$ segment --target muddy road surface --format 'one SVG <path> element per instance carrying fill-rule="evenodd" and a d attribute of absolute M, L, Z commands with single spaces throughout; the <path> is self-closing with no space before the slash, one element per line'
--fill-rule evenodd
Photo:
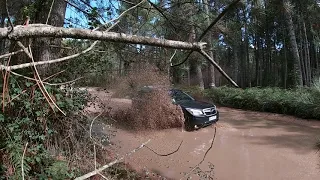
<path fill-rule="evenodd" d="M 216 136 L 213 143 L 213 147 L 208 153 L 200 168 L 203 172 L 208 170 L 207 175 L 211 173 L 212 178 L 222 180 L 306 180 L 316 180 L 320 179 L 320 158 L 315 147 L 315 145 L 320 136 L 320 122 L 303 120 L 289 116 L 245 111 L 228 108 L 219 107 L 220 115 L 220 121 L 215 125 L 191 132 L 186 132 L 181 128 L 142 132 L 134 132 L 119 128 L 116 135 L 113 139 L 115 153 L 120 156 L 130 151 L 149 139 L 151 140 L 147 148 L 143 148 L 125 159 L 125 162 L 129 164 L 140 172 L 147 172 L 156 179 L 185 179 L 184 174 L 189 172 L 192 168 L 201 161 L 205 153 L 210 146 L 213 139 L 216 126 Z M 177 149 L 182 140 L 181 146 L 177 152 L 168 156 L 160 156 L 149 150 L 149 148 L 160 154 L 167 154 Z M 118 108 L 124 103 L 124 107 L 128 107 L 128 101 L 115 99 Z M 196 173 L 192 173 L 192 179 L 199 179 Z"/>

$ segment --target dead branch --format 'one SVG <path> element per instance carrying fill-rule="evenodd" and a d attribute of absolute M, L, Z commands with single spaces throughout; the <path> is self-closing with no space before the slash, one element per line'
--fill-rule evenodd
<path fill-rule="evenodd" d="M 138 147 L 135 149 L 134 149 L 120 158 L 113 161 L 105 165 L 100 168 L 93 171 L 82 176 L 76 178 L 75 180 L 83 180 L 93 176 L 108 168 L 121 161 L 126 157 L 131 155 L 132 154 L 136 152 L 142 148 L 152 140 L 150 138 L 149 140 L 143 143 Z"/>
<path fill-rule="evenodd" d="M 18 46 L 22 47 L 21 48 L 30 59 L 34 59 L 33 58 L 31 54 L 28 50 L 29 49 L 25 47 L 21 42 L 22 41 L 17 41 Z"/>
<path fill-rule="evenodd" d="M 94 7 L 89 4 L 91 3 L 89 3 L 84 0 L 80 0 L 83 4 L 84 2 L 84 4 L 92 9 L 94 9 Z M 98 15 L 104 23 L 106 22 L 103 16 L 103 14 L 102 16 L 99 12 Z"/>
<path fill-rule="evenodd" d="M 62 73 L 66 71 L 64 70 L 62 70 L 43 79 L 43 83 L 49 85 L 56 86 L 58 85 L 69 84 L 68 82 L 72 83 L 73 81 L 74 83 L 74 80 L 62 83 L 58 83 L 54 84 L 46 82 L 45 81 L 53 77 L 57 76 L 57 75 Z M 39 80 L 26 76 L 22 75 L 18 73 L 12 71 L 8 71 L 14 75 L 19 76 L 17 77 L 22 77 L 26 79 L 34 81 L 38 81 Z M 77 78 L 76 80 L 79 79 L 81 78 Z"/>
<path fill-rule="evenodd" d="M 103 114 L 103 112 L 101 112 L 95 117 L 94 117 L 90 125 L 89 134 L 89 135 L 92 140 L 92 127 L 94 122 L 97 118 Z"/>
<path fill-rule="evenodd" d="M 47 61 L 40 61 L 33 63 L 26 63 L 17 65 L 9 66 L 5 66 L 0 64 L 0 69 L 3 70 L 9 71 L 13 70 L 20 69 L 28 67 L 36 66 L 46 64 L 50 64 L 65 61 L 70 59 L 75 58 L 79 56 L 88 52 L 94 48 L 94 47 L 98 42 L 99 41 L 95 41 L 90 47 L 84 50 L 83 51 L 76 54 L 71 55 L 66 57 L 56 59 Z"/>
<path fill-rule="evenodd" d="M 142 1 L 126 10 L 123 12 L 117 17 L 107 22 L 108 23 L 110 23 L 114 21 L 118 20 L 118 21 L 113 24 L 108 28 L 107 29 L 106 31 L 108 32 L 109 31 L 114 27 L 120 22 L 118 19 L 119 19 L 123 16 L 129 11 L 137 7 L 145 1 L 146 0 L 142 0 Z"/>
<path fill-rule="evenodd" d="M 142 36 L 138 36 L 112 32 L 94 31 L 88 29 L 72 28 L 55 27 L 47 25 L 41 24 L 31 24 L 26 27 L 20 26 L 16 26 L 11 34 L 8 35 L 9 28 L 0 28 L 0 38 L 17 39 L 26 37 L 33 38 L 45 37 L 66 38 L 89 39 L 123 43 L 140 44 L 155 46 L 171 48 L 190 50 L 194 50 L 196 51 L 202 49 L 206 43 L 202 42 L 189 43 L 187 42 L 170 40 L 148 37 Z"/>
<path fill-rule="evenodd" d="M 171 21 L 163 12 L 160 8 L 155 5 L 157 4 L 155 4 L 149 0 L 147 0 L 149 4 L 161 14 L 169 23 L 174 29 L 175 32 L 177 29 L 175 26 Z"/>
<path fill-rule="evenodd" d="M 21 50 L 20 50 L 13 52 L 1 55 L 0 54 L 0 59 L 12 56 L 20 53 L 21 52 L 23 52 L 22 48 Z"/>
<path fill-rule="evenodd" d="M 54 109 L 51 104 L 53 101 L 52 99 L 44 87 L 44 86 L 40 78 L 41 77 L 38 77 L 41 83 L 40 83 L 37 81 L 36 80 L 38 87 L 39 85 L 39 88 L 49 105 L 52 109 L 54 112 Z M 38 72 L 35 66 L 34 65 L 34 61 L 30 46 L 29 44 L 30 51 L 28 51 L 28 50 L 19 40 L 17 43 L 25 53 L 32 61 L 32 63 L 31 63 L 34 67 L 37 74 L 38 76 Z M 48 98 L 49 96 L 50 98 L 50 99 Z M 59 107 L 58 109 L 60 109 Z M 51 100 L 51 103 L 50 102 Z"/>
<path fill-rule="evenodd" d="M 177 48 L 180 46 L 187 48 L 193 48 L 198 49 L 203 47 L 206 43 L 187 43 L 179 41 L 164 40 L 160 39 L 156 39 L 148 37 L 126 35 L 126 34 L 97 31 L 96 31 L 104 25 L 98 27 L 93 30 L 89 30 L 73 28 L 67 28 L 55 27 L 42 24 L 32 24 L 26 27 L 16 26 L 15 31 L 11 33 L 9 39 L 14 38 L 29 37 L 30 33 L 38 37 L 64 37 L 62 36 L 68 37 L 68 33 L 64 35 L 64 33 L 60 30 L 65 30 L 70 33 L 76 35 L 77 33 L 80 37 L 86 34 L 90 36 L 93 34 L 97 33 L 99 34 L 93 35 L 100 40 L 101 36 L 106 38 L 110 41 L 120 42 L 124 42 L 136 44 L 147 44 L 152 45 L 152 44 L 156 45 L 158 44 L 164 46 L 177 46 Z M 97 43 L 99 41 L 95 41 L 89 48 L 79 53 L 69 56 L 53 60 L 45 61 L 40 61 L 33 63 L 28 63 L 10 66 L 0 65 L 0 69 L 3 70 L 3 69 L 8 71 L 18 69 L 34 66 L 46 64 L 50 64 L 65 61 L 79 56 L 93 49 L 93 48 Z M 141 2 L 125 11 L 120 15 L 118 17 L 111 20 L 107 23 L 117 20 L 123 16 L 129 11 L 135 8 L 146 0 L 141 1 Z M 44 32 L 39 36 L 36 35 L 39 29 L 44 28 Z M 1 34 L 5 35 L 6 33 L 1 31 L 7 28 L 0 28 L 0 37 L 1 39 Z M 120 21 L 118 21 L 106 30 L 108 31 L 116 25 Z M 50 30 L 54 30 L 54 32 L 51 32 L 51 35 L 47 34 Z M 29 28 L 31 28 L 30 31 L 24 31 Z M 18 36 L 13 35 L 18 33 Z M 96 39 L 94 38 L 88 38 L 91 39 Z M 119 41 L 118 39 L 123 39 Z M 23 50 L 27 53 L 25 49 Z"/>
<path fill-rule="evenodd" d="M 173 154 L 179 151 L 180 148 L 183 142 L 183 139 L 177 149 L 171 152 L 166 154 L 162 154 L 158 153 L 152 149 L 147 146 L 145 146 L 146 148 L 155 154 L 159 156 L 168 156 Z"/>
<path fill-rule="evenodd" d="M 53 85 L 58 85 L 56 84 L 52 84 L 45 82 L 44 81 L 45 81 L 65 71 L 64 69 L 63 71 L 61 71 L 43 79 L 43 81 L 44 84 Z M 25 78 L 31 80 L 38 81 L 38 80 L 16 73 L 12 71 L 10 71 L 11 74 Z M 24 90 L 19 94 L 15 96 L 11 99 L 8 102 L 8 104 L 13 101 L 13 100 L 17 98 L 21 95 L 27 91 L 27 89 Z M 3 104 L 3 108 L 5 105 L 2 103 L 5 101 L 2 100 L 0 104 Z M 68 83 L 66 82 L 64 83 L 60 83 L 61 85 L 66 84 Z M 30 86 L 33 87 L 37 85 L 37 84 L 32 85 L 34 86 Z M 69 82 L 73 82 L 74 80 L 73 81 L 69 81 Z"/>
<path fill-rule="evenodd" d="M 212 149 L 213 145 L 216 135 L 217 129 L 216 131 L 216 127 L 215 125 L 214 137 L 213 135 L 212 141 L 210 146 L 205 153 L 202 160 L 187 173 L 179 180 L 181 180 L 188 176 L 198 167 L 202 164 L 206 157 L 209 151 Z"/>
<path fill-rule="evenodd" d="M 24 51 L 29 57 L 32 61 L 32 64 L 35 70 L 37 77 L 39 81 L 37 81 L 37 83 L 39 86 L 39 88 L 42 92 L 44 96 L 48 102 L 50 106 L 54 110 L 51 104 L 51 103 L 59 110 L 62 114 L 66 116 L 66 113 L 61 110 L 54 101 L 51 97 L 49 93 L 47 91 L 42 81 L 35 65 L 33 64 L 35 63 L 34 60 L 32 53 L 31 47 L 29 44 L 29 52 L 27 49 L 19 40 L 18 43 L 18 44 Z M 50 100 L 51 102 L 50 104 Z"/>
<path fill-rule="evenodd" d="M 198 40 L 199 41 L 201 41 L 203 38 L 211 29 L 225 14 L 237 4 L 240 0 L 235 0 L 224 9 L 212 22 L 205 30 L 200 36 Z M 180 66 L 181 65 L 186 62 L 188 58 L 189 58 L 193 51 L 189 52 L 185 59 L 179 63 L 171 66 L 172 67 Z"/>
<path fill-rule="evenodd" d="M 89 15 L 91 14 L 87 12 L 79 7 L 75 4 L 74 4 L 68 0 L 64 0 L 65 2 L 76 9 L 84 14 Z M 97 18 L 94 19 L 99 20 Z"/>
<path fill-rule="evenodd" d="M 211 29 L 222 17 L 236 5 L 242 0 L 235 0 L 225 8 L 211 23 L 204 32 L 200 35 L 199 40 L 200 42 L 203 38 Z"/>
<path fill-rule="evenodd" d="M 61 86 L 62 85 L 74 83 L 74 82 L 84 78 L 85 77 L 80 77 L 78 78 L 77 78 L 73 80 L 60 83 L 45 83 L 45 84 L 53 86 Z"/>
<path fill-rule="evenodd" d="M 107 180 L 109 179 L 100 173 L 96 173 L 99 174 L 103 179 Z"/>
<path fill-rule="evenodd" d="M 51 15 L 52 10 L 55 0 L 52 0 L 52 1 L 48 15 L 46 20 L 46 24 L 48 24 L 49 19 Z"/>
<path fill-rule="evenodd" d="M 174 54 L 171 56 L 169 60 L 170 66 L 172 65 L 172 61 L 174 57 L 176 54 L 177 50 L 175 50 Z"/>
<path fill-rule="evenodd" d="M 49 85 L 52 86 L 59 86 L 67 84 L 70 84 L 74 82 L 84 78 L 85 77 L 80 77 L 78 78 L 77 78 L 73 80 L 60 83 L 49 83 L 44 81 L 46 80 L 42 80 L 43 84 Z M 13 71 L 8 71 L 11 73 L 16 76 L 25 78 L 26 79 L 38 82 L 40 81 L 38 80 L 37 79 L 22 75 Z"/>
<path fill-rule="evenodd" d="M 207 54 L 204 50 L 200 50 L 199 53 L 203 55 L 218 71 L 234 86 L 238 88 L 239 88 L 239 87 L 236 82 L 232 80 L 232 78 L 228 76 L 226 72 L 214 61 L 212 57 Z"/>
<path fill-rule="evenodd" d="M 194 51 L 190 51 L 187 55 L 184 60 L 176 64 L 169 66 L 172 67 L 176 67 L 181 65 L 185 63 L 191 55 L 193 52 Z"/>
<path fill-rule="evenodd" d="M 98 117 L 102 115 L 103 112 L 101 112 L 95 117 L 94 117 L 90 125 L 89 134 L 90 139 L 92 139 L 94 144 L 93 143 L 94 151 L 94 165 L 96 171 L 97 168 L 96 153 L 96 149 L 95 142 L 92 137 L 92 127 L 94 122 Z M 99 175 L 101 174 L 99 173 L 98 173 Z"/>
<path fill-rule="evenodd" d="M 104 24 L 107 24 L 115 21 L 121 18 L 122 17 L 128 12 L 137 7 L 141 4 L 147 0 L 143 0 L 141 1 L 137 4 L 131 7 L 123 12 L 117 17 L 111 20 Z M 94 29 L 94 30 L 98 30 L 96 29 L 98 28 Z M 108 28 L 111 29 L 111 28 L 112 27 Z"/>

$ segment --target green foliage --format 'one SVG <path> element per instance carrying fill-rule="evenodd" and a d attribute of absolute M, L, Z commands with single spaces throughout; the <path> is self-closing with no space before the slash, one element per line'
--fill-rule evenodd
<path fill-rule="evenodd" d="M 249 110 L 268 112 L 278 113 L 292 115 L 303 118 L 320 119 L 320 101 L 319 94 L 320 96 L 319 86 L 315 85 L 315 86 L 311 88 L 303 88 L 287 90 L 278 88 L 253 88 L 241 89 L 226 87 L 221 87 L 204 91 L 205 95 L 213 101 L 218 104 L 225 106 Z"/>
<path fill-rule="evenodd" d="M 82 56 L 80 56 L 69 61 L 61 64 L 61 69 L 66 69 L 64 76 L 65 79 L 75 79 L 81 77 L 86 77 L 76 82 L 84 86 L 102 86 L 111 82 L 114 78 L 114 74 L 118 72 L 118 70 L 114 70 L 119 67 L 119 64 L 116 53 L 112 43 L 100 42 L 95 46 L 94 50 L 89 52 Z M 89 47 L 91 42 L 92 41 L 80 40 L 66 40 L 62 42 L 67 46 L 74 47 L 75 50 L 65 52 L 65 56 L 71 55 Z"/>
<path fill-rule="evenodd" d="M 68 166 L 67 162 L 63 161 L 55 161 L 45 170 L 46 174 L 53 179 L 59 180 L 75 178 L 75 176 L 74 172 L 70 172 Z"/>
<path fill-rule="evenodd" d="M 10 77 L 8 92 L 4 97 L 4 103 L 2 104 L 4 111 L 0 112 L 0 160 L 1 164 L 0 171 L 6 172 L 6 175 L 0 174 L 0 180 L 2 175 L 3 177 L 15 179 L 21 179 L 22 174 L 21 170 L 23 166 L 25 177 L 37 177 L 37 179 L 48 179 L 49 176 L 55 179 L 69 179 L 73 177 L 73 172 L 65 162 L 56 160 L 55 154 L 50 154 L 48 150 L 51 144 L 55 141 L 55 146 L 59 145 L 57 151 L 63 154 L 64 147 L 60 142 L 56 142 L 57 139 L 67 137 L 71 131 L 66 127 L 66 123 L 84 124 L 83 117 L 79 116 L 77 112 L 81 111 L 85 106 L 89 98 L 87 92 L 62 90 L 46 85 L 46 89 L 55 101 L 58 106 L 68 115 L 66 116 L 62 115 L 56 108 L 52 109 L 39 89 L 37 85 L 32 82 L 26 81 L 23 79 L 17 79 Z M 24 149 L 26 149 L 23 160 L 22 165 L 22 160 Z M 13 169 L 13 171 L 6 171 L 9 169 Z M 1 89 L 4 84 L 0 84 Z M 6 156 L 8 161 L 4 161 Z"/>

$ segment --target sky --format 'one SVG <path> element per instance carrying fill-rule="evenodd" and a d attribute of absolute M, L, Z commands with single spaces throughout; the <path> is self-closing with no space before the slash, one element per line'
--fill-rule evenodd
<path fill-rule="evenodd" d="M 86 16 L 82 13 L 72 6 L 68 4 L 65 17 L 66 17 L 66 23 L 68 23 L 64 26 L 69 27 L 69 26 L 71 23 L 73 27 L 80 27 L 84 28 L 84 27 L 88 28 L 88 20 Z M 112 6 L 112 8 L 113 10 L 118 9 L 120 5 L 119 1 L 116 1 L 112 0 L 110 1 L 100 1 L 101 4 L 101 2 L 106 6 L 104 7 Z M 97 1 L 90 1 L 90 5 L 93 7 L 97 7 Z M 104 14 L 99 14 L 106 20 L 108 20 L 108 17 L 106 11 Z M 116 16 L 117 14 L 117 12 L 113 11 L 111 15 Z M 75 23 L 72 23 L 68 20 L 72 18 Z M 91 8 L 87 6 L 86 5 L 86 10 L 91 10 Z M 102 22 L 103 22 L 101 18 L 97 18 Z"/>
<path fill-rule="evenodd" d="M 69 27 L 70 23 L 73 27 L 77 27 L 88 28 L 88 20 L 84 14 L 83 13 L 79 13 L 77 9 L 68 4 L 66 12 L 66 18 L 67 24 L 64 26 Z M 104 7 L 112 7 L 111 17 L 113 18 L 117 16 L 118 14 L 116 11 L 118 8 L 119 10 L 120 2 L 119 0 L 93 0 L 89 2 L 92 7 L 97 7 L 99 2 L 104 4 Z M 104 14 L 99 14 L 103 16 L 106 21 L 110 20 L 110 15 L 108 19 L 107 11 L 106 10 Z M 77 19 L 76 23 L 71 23 L 68 20 L 72 18 L 73 19 Z M 151 2 L 155 3 L 159 0 L 150 0 Z M 87 10 L 91 10 L 91 8 L 87 6 Z M 101 18 L 98 19 L 102 22 Z"/>

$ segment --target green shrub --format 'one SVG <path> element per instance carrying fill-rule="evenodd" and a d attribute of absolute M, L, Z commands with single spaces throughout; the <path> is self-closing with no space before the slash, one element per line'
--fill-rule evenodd
<path fill-rule="evenodd" d="M 285 89 L 275 88 L 250 88 L 244 89 L 225 87 L 220 87 L 218 88 L 205 90 L 205 96 L 210 99 L 214 102 L 223 106 L 249 110 L 268 112 L 278 113 L 292 115 L 303 118 L 307 118 L 320 119 L 320 81 L 319 83 L 310 88 Z"/>
<path fill-rule="evenodd" d="M 90 97 L 87 92 L 81 91 L 66 92 L 52 86 L 45 87 L 56 103 L 66 114 L 66 116 L 59 112 L 56 108 L 52 109 L 39 89 L 36 83 L 17 78 L 11 77 L 8 84 L 8 88 L 1 104 L 0 121 L 0 179 L 22 179 L 21 169 L 23 164 L 24 174 L 27 179 L 47 179 L 52 176 L 58 176 L 58 179 L 63 179 L 70 178 L 73 171 L 68 168 L 68 164 L 60 163 L 55 156 L 59 154 L 66 156 L 64 152 L 72 153 L 72 151 L 77 150 L 75 145 L 80 143 L 82 138 L 85 142 L 86 132 L 79 128 L 85 126 L 87 119 L 79 113 L 85 106 Z M 56 154 L 51 153 L 48 151 L 54 147 Z M 24 160 L 22 165 L 22 159 L 25 148 Z M 1 90 L 3 87 L 3 82 L 0 86 Z"/>

